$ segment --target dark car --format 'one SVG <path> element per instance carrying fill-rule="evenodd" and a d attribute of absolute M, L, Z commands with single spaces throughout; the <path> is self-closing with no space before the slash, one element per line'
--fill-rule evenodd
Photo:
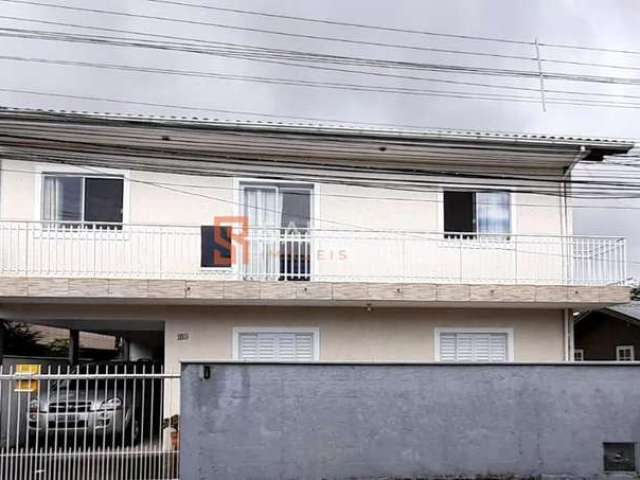
<path fill-rule="evenodd" d="M 159 430 L 162 417 L 161 407 L 162 381 L 156 377 L 134 378 L 132 374 L 148 374 L 161 372 L 161 364 L 150 361 L 142 362 L 111 362 L 83 364 L 77 367 L 68 375 L 62 375 L 60 379 L 40 381 L 38 396 L 32 399 L 29 408 L 28 428 L 32 436 L 52 436 L 76 442 L 79 438 L 84 444 L 94 447 L 134 444 L 139 440 L 142 431 L 146 437 Z"/>

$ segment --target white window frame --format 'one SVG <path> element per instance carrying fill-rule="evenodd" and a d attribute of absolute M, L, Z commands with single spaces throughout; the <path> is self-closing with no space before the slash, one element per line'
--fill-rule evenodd
<path fill-rule="evenodd" d="M 434 330 L 434 355 L 436 363 L 441 361 L 440 335 L 445 334 L 472 333 L 484 334 L 488 333 L 499 334 L 507 334 L 507 362 L 514 362 L 514 332 L 513 328 L 494 328 L 490 327 L 472 328 L 462 328 L 440 327 L 436 327 Z M 499 362 L 490 362 L 493 363 L 501 363 Z"/>
<path fill-rule="evenodd" d="M 310 229 L 316 228 L 314 219 L 320 217 L 320 184 L 314 182 L 286 180 L 277 180 L 271 181 L 263 179 L 251 178 L 240 178 L 234 177 L 233 182 L 234 199 L 233 216 L 239 216 L 244 215 L 244 191 L 245 187 L 276 186 L 281 186 L 290 187 L 294 189 L 298 187 L 309 190 L 312 198 L 310 207 Z"/>
<path fill-rule="evenodd" d="M 247 326 L 245 327 L 233 327 L 232 338 L 232 359 L 235 361 L 242 361 L 239 356 L 239 340 L 240 334 L 247 333 L 294 333 L 311 333 L 313 336 L 313 340 L 314 356 L 313 361 L 320 361 L 320 329 L 317 327 L 255 327 Z"/>
<path fill-rule="evenodd" d="M 574 349 L 574 356 L 573 361 L 577 362 L 581 362 L 584 361 L 584 349 Z"/>
<path fill-rule="evenodd" d="M 86 167 L 66 165 L 49 164 L 45 165 L 37 165 L 35 169 L 36 174 L 35 191 L 35 204 L 34 219 L 42 225 L 46 222 L 42 218 L 42 198 L 44 182 L 43 183 L 44 176 L 78 176 L 98 178 L 123 178 L 123 193 L 122 224 L 123 226 L 129 223 L 130 203 L 130 185 L 129 178 L 131 173 L 127 170 L 122 170 L 102 168 L 95 168 L 87 169 Z"/>
<path fill-rule="evenodd" d="M 270 181 L 267 179 L 263 179 L 247 177 L 234 177 L 233 182 L 233 215 L 236 217 L 245 215 L 244 192 L 246 188 L 253 188 L 263 186 L 267 187 L 272 186 L 280 186 L 304 189 L 309 189 L 311 197 L 309 227 L 311 239 L 311 259 L 309 277 L 309 281 L 313 281 L 320 274 L 316 251 L 316 243 L 313 239 L 314 235 L 313 230 L 317 228 L 315 218 L 321 218 L 320 207 L 320 195 L 321 184 L 314 182 L 287 180 L 278 180 Z M 242 270 L 239 265 L 234 265 L 231 270 L 235 276 L 240 276 Z"/>
<path fill-rule="evenodd" d="M 515 198 L 518 192 L 513 186 L 506 189 L 489 189 L 484 186 L 479 184 L 475 190 L 473 187 L 467 188 L 452 187 L 442 186 L 437 192 L 437 197 L 439 208 L 438 221 L 438 232 L 448 233 L 444 231 L 444 195 L 445 191 L 453 191 L 477 193 L 481 190 L 484 192 L 488 192 L 492 191 L 509 193 L 510 205 L 510 232 L 503 234 L 487 234 L 490 235 L 496 235 L 513 236 L 518 234 L 516 229 L 517 221 L 516 215 L 517 211 Z M 469 232 L 478 236 L 483 235 L 476 231 L 477 232 Z M 465 241 L 472 241 L 475 239 L 465 239 Z M 448 240 L 459 240 L 457 239 L 445 239 Z"/>
<path fill-rule="evenodd" d="M 617 345 L 616 348 L 616 361 L 635 361 L 635 349 L 633 345 Z M 627 350 L 631 352 L 631 360 L 622 360 L 620 359 L 621 355 L 621 352 Z"/>

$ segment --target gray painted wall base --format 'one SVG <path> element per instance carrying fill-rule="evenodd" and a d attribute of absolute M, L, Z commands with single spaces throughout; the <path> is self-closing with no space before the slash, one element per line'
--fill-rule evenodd
<path fill-rule="evenodd" d="M 602 365 L 433 365 L 237 364 L 209 364 L 211 377 L 203 379 L 203 364 L 184 364 L 181 397 L 181 478 L 218 480 L 419 478 L 495 476 L 585 478 L 604 477 L 603 442 L 640 442 L 640 367 Z"/>

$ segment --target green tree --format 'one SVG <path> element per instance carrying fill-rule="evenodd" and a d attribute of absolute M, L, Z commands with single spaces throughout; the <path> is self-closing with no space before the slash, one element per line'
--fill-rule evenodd
<path fill-rule="evenodd" d="M 58 338 L 53 340 L 47 344 L 47 348 L 52 356 L 67 356 L 69 351 L 69 343 L 70 343 L 68 338 Z"/>
<path fill-rule="evenodd" d="M 41 339 L 41 334 L 32 330 L 29 324 L 18 322 L 10 322 L 4 321 L 5 337 L 5 353 L 12 355 L 46 355 L 48 352 L 48 348 L 40 343 Z"/>

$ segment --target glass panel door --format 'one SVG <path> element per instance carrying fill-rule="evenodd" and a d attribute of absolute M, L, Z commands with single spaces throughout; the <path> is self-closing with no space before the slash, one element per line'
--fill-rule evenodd
<path fill-rule="evenodd" d="M 249 230 L 248 247 L 248 261 L 244 263 L 244 278 L 251 280 L 309 280 L 311 250 L 309 230 L 311 209 L 311 189 L 296 186 L 268 185 L 259 186 L 248 186 L 243 189 L 244 201 L 244 211 L 247 218 Z"/>
<path fill-rule="evenodd" d="M 244 278 L 250 280 L 276 280 L 279 275 L 279 268 L 278 263 L 279 257 L 280 213 L 277 187 L 262 186 L 258 187 L 248 187 L 244 189 L 244 205 L 249 229 L 248 242 L 248 251 L 242 253 L 248 257 L 243 263 L 245 273 Z"/>
<path fill-rule="evenodd" d="M 309 232 L 311 207 L 311 193 L 309 189 L 293 188 L 282 188 L 280 192 L 282 209 L 281 222 L 280 273 L 280 280 L 309 280 L 311 256 L 311 249 Z"/>

